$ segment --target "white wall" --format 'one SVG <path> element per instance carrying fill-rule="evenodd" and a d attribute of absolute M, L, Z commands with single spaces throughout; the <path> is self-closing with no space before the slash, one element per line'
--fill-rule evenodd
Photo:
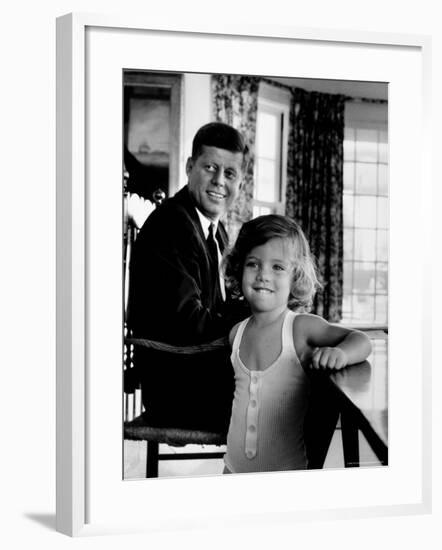
<path fill-rule="evenodd" d="M 240 527 L 227 532 L 185 531 L 71 541 L 53 531 L 55 444 L 54 392 L 55 384 L 55 53 L 55 17 L 71 11 L 122 13 L 134 12 L 164 22 L 202 24 L 215 18 L 219 24 L 235 22 L 253 31 L 255 25 L 292 25 L 310 28 L 356 29 L 387 32 L 429 34 L 433 36 L 433 99 L 442 98 L 442 40 L 438 2 L 427 0 L 400 3 L 377 0 L 355 4 L 354 0 L 299 2 L 291 0 L 274 0 L 261 6 L 250 0 L 225 0 L 220 4 L 210 4 L 205 0 L 146 2 L 135 0 L 64 0 L 36 2 L 18 0 L 5 4 L 2 12 L 1 55 L 2 80 L 0 104 L 2 168 L 1 173 L 2 296 L 1 301 L 1 385 L 2 451 L 0 455 L 2 478 L 0 497 L 3 506 L 0 544 L 6 549 L 26 547 L 63 548 L 79 544 L 83 548 L 115 548 L 140 546 L 154 548 L 221 548 L 225 549 L 282 547 L 359 549 L 404 548 L 440 548 L 442 515 L 441 498 L 441 399 L 434 401 L 434 512 L 433 516 L 389 518 L 352 521 L 282 524 L 272 529 L 257 525 L 255 532 L 243 532 Z M 438 313 L 435 322 L 433 387 L 441 389 L 442 383 L 439 355 L 435 346 L 442 329 L 440 319 L 441 293 L 439 283 L 433 290 L 434 311 Z M 433 106 L 433 127 L 435 159 L 442 149 L 440 130 L 442 119 L 440 102 Z M 440 205 L 440 170 L 435 171 L 434 203 Z M 436 249 L 435 281 L 441 281 L 439 245 Z M 435 216 L 435 235 L 442 234 L 442 216 Z M 193 131 L 189 128 L 184 137 L 187 144 Z"/>
<path fill-rule="evenodd" d="M 185 168 L 185 163 L 191 152 L 193 138 L 196 132 L 200 127 L 213 119 L 211 106 L 210 83 L 210 75 L 206 74 L 195 74 L 185 73 L 183 81 L 183 134 L 180 163 L 180 187 L 186 183 Z"/>

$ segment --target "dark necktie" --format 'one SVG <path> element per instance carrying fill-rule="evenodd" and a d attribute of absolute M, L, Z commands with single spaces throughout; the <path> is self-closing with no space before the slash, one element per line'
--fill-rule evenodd
<path fill-rule="evenodd" d="M 214 225 L 212 222 L 209 227 L 209 231 L 207 239 L 207 243 L 211 262 L 213 270 L 213 276 L 215 280 L 214 282 L 215 296 L 220 297 L 221 295 L 219 279 L 219 270 L 218 251 L 214 235 Z"/>

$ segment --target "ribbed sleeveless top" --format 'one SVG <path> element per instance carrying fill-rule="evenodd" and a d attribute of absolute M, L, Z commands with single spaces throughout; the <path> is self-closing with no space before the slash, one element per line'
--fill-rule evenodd
<path fill-rule="evenodd" d="M 227 439 L 227 451 L 224 458 L 227 468 L 234 473 L 305 469 L 307 465 L 304 440 L 304 421 L 308 403 L 309 391 L 309 381 L 298 359 L 293 341 L 293 324 L 296 314 L 289 310 L 283 320 L 281 353 L 275 361 L 263 371 L 249 370 L 240 358 L 239 351 L 244 330 L 250 318 L 245 319 L 239 326 L 233 342 L 231 357 L 235 379 L 235 389 L 230 423 Z"/>

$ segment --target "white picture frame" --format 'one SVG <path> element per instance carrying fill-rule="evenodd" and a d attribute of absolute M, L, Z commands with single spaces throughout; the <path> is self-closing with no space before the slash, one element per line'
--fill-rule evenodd
<path fill-rule="evenodd" d="M 429 513 L 431 506 L 431 400 L 430 313 L 423 305 L 431 303 L 429 270 L 423 271 L 430 261 L 428 216 L 431 200 L 429 149 L 430 88 L 430 38 L 422 36 L 260 26 L 155 26 L 151 22 L 88 14 L 70 14 L 57 19 L 57 530 L 70 536 L 165 529 L 193 528 L 208 524 L 215 528 L 249 522 L 290 522 L 297 520 Z M 376 469 L 301 472 L 161 480 L 122 481 L 121 358 L 122 354 L 121 328 L 121 155 L 121 83 L 118 79 L 122 68 L 261 74 L 281 74 L 285 76 L 389 82 L 391 222 L 389 351 L 390 385 L 389 405 L 390 419 L 389 467 Z M 241 499 L 230 495 L 248 494 L 247 514 Z M 406 317 L 402 297 L 411 293 L 413 298 L 407 302 Z M 413 264 L 409 262 L 409 249 L 413 250 Z"/>

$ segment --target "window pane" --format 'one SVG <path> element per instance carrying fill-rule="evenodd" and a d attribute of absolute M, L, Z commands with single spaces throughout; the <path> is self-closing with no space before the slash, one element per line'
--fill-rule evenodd
<path fill-rule="evenodd" d="M 379 164 L 378 167 L 378 194 L 381 195 L 388 196 L 388 166 L 383 164 Z"/>
<path fill-rule="evenodd" d="M 255 205 L 253 208 L 253 218 L 255 218 L 261 215 L 265 215 L 270 214 L 272 213 L 272 209 L 270 207 L 258 205 Z"/>
<path fill-rule="evenodd" d="M 345 128 L 344 131 L 343 153 L 344 157 L 344 161 L 350 160 L 354 160 L 355 156 L 355 142 L 354 144 L 355 136 L 355 130 L 352 128 Z"/>
<path fill-rule="evenodd" d="M 365 129 L 356 129 L 356 160 L 360 161 L 376 163 L 377 161 L 377 130 Z"/>
<path fill-rule="evenodd" d="M 343 299 L 342 322 L 369 324 L 376 323 L 386 324 L 387 320 L 389 235 L 388 229 L 389 215 L 388 203 L 389 183 L 388 150 L 388 133 L 386 124 L 380 122 L 378 127 L 364 128 L 346 128 L 344 134 L 343 212 L 344 236 L 343 249 Z"/>
<path fill-rule="evenodd" d="M 343 195 L 343 219 L 344 227 L 349 226 L 353 226 L 354 220 L 354 197 L 351 195 Z"/>
<path fill-rule="evenodd" d="M 153 152 L 168 154 L 170 150 L 170 99 L 136 98 L 130 98 L 130 114 L 128 138 L 128 147 L 131 152 L 137 155 L 137 159 L 144 163 L 150 163 L 153 159 L 148 155 Z"/>
<path fill-rule="evenodd" d="M 355 262 L 354 265 L 353 281 L 353 285 L 354 293 L 361 294 L 373 293 L 375 289 L 375 277 L 376 279 L 375 262 Z"/>
<path fill-rule="evenodd" d="M 382 197 L 378 197 L 377 201 L 378 201 L 377 224 L 378 228 L 384 228 L 388 229 L 389 225 L 389 209 L 388 198 Z"/>
<path fill-rule="evenodd" d="M 256 180 L 257 182 L 255 198 L 259 200 L 272 202 L 279 200 L 276 196 L 276 165 L 275 161 L 258 158 L 257 163 L 257 176 Z"/>
<path fill-rule="evenodd" d="M 343 268 L 343 292 L 344 296 L 350 295 L 352 293 L 353 281 L 353 266 L 352 262 L 346 261 L 344 261 Z"/>
<path fill-rule="evenodd" d="M 388 135 L 387 131 L 380 131 L 379 134 L 379 156 L 378 158 L 379 162 L 388 163 Z"/>
<path fill-rule="evenodd" d="M 376 282 L 376 292 L 380 294 L 388 294 L 388 263 L 377 263 Z"/>
<path fill-rule="evenodd" d="M 273 114 L 260 110 L 258 111 L 257 124 L 257 156 L 264 157 L 272 159 L 276 159 L 278 154 L 280 137 L 278 130 L 280 127 L 279 115 Z"/>
<path fill-rule="evenodd" d="M 375 195 L 377 192 L 377 164 L 356 163 L 356 194 L 370 194 Z"/>
<path fill-rule="evenodd" d="M 353 260 L 354 254 L 354 248 L 353 250 L 354 245 L 353 241 L 354 237 L 354 232 L 352 229 L 348 229 L 344 231 L 343 238 L 343 246 L 344 260 Z"/>
<path fill-rule="evenodd" d="M 352 321 L 352 295 L 348 294 L 346 296 L 345 292 L 343 296 L 342 309 L 342 321 L 343 323 L 347 323 Z"/>
<path fill-rule="evenodd" d="M 374 296 L 370 295 L 354 295 L 353 298 L 353 317 L 356 322 L 361 322 L 366 323 L 374 321 Z"/>
<path fill-rule="evenodd" d="M 356 229 L 354 242 L 355 250 L 354 259 L 362 261 L 375 261 L 376 243 L 376 231 L 368 229 Z"/>
<path fill-rule="evenodd" d="M 360 197 L 356 196 L 355 199 L 355 227 L 376 228 L 376 197 L 372 197 L 364 196 Z"/>
<path fill-rule="evenodd" d="M 374 320 L 379 323 L 386 324 L 388 320 L 388 301 L 387 296 L 377 296 L 375 301 L 376 311 Z"/>
<path fill-rule="evenodd" d="M 343 187 L 344 193 L 354 193 L 354 189 L 355 167 L 355 163 L 351 162 L 345 162 L 343 172 Z"/>
<path fill-rule="evenodd" d="M 383 261 L 388 262 L 388 231 L 384 230 L 377 230 L 377 261 Z"/>

